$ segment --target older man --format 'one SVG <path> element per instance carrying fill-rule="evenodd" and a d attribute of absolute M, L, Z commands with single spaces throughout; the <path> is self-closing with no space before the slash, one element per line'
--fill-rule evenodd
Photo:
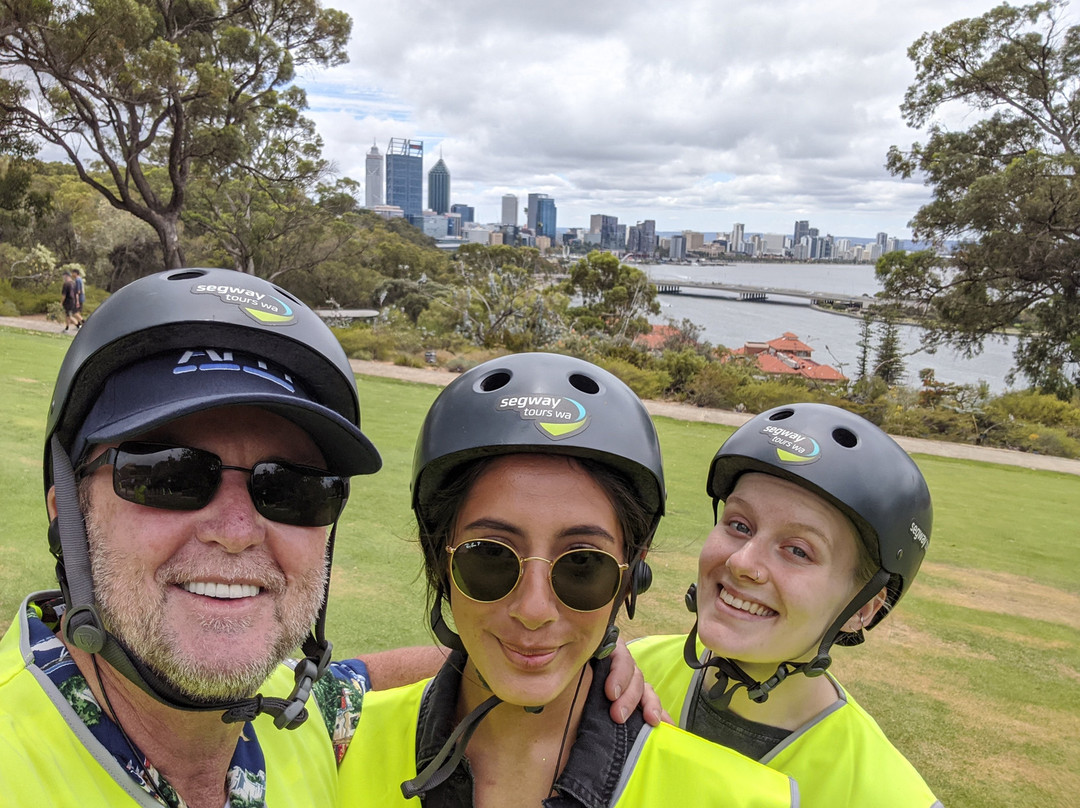
<path fill-rule="evenodd" d="M 359 402 L 349 362 L 334 337 L 314 312 L 273 284 L 227 270 L 171 270 L 133 282 L 105 302 L 73 341 L 59 374 L 48 419 L 44 486 L 60 590 L 30 594 L 0 645 L 0 788 L 5 804 L 107 806 L 328 805 L 336 798 L 336 764 L 351 738 L 372 676 L 360 659 L 333 663 L 323 629 L 336 524 L 349 492 L 349 477 L 378 471 L 380 456 L 360 428 Z M 429 674 L 442 659 L 437 648 L 369 657 L 381 687 Z M 300 644 L 306 657 L 297 663 L 282 662 Z"/>

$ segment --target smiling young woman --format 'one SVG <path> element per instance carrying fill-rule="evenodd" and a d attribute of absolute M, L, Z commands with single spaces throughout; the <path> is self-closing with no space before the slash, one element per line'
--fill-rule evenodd
<path fill-rule="evenodd" d="M 806 806 L 861 805 L 920 808 L 941 807 L 922 778 L 836 680 L 828 672 L 832 645 L 857 645 L 909 589 L 925 554 L 933 521 L 930 494 L 918 467 L 890 437 L 864 419 L 832 406 L 795 403 L 762 413 L 738 429 L 721 447 L 710 466 L 707 487 L 716 513 L 721 500 L 724 507 L 700 554 L 698 580 L 686 597 L 698 620 L 689 636 L 653 637 L 629 644 L 638 664 L 680 726 L 796 778 Z"/>
<path fill-rule="evenodd" d="M 617 633 L 613 623 L 624 602 L 631 617 L 651 575 L 644 559 L 664 508 L 664 480 L 655 428 L 639 399 L 619 379 L 584 361 L 548 354 L 521 354 L 490 361 L 457 378 L 436 400 L 425 420 L 415 454 L 412 491 L 428 585 L 432 629 L 443 644 L 456 649 L 433 680 L 366 697 L 359 732 L 339 769 L 342 805 L 506 806 L 651 805 L 680 798 L 703 805 L 746 806 L 791 805 L 798 793 L 788 777 L 669 725 L 648 727 L 637 712 L 624 725 L 612 722 L 602 686 Z"/>

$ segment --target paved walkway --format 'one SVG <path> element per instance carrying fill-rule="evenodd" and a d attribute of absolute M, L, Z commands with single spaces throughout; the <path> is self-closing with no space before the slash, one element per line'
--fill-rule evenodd
<path fill-rule="evenodd" d="M 974 446 L 967 444 L 894 436 L 895 440 L 908 452 L 994 463 L 1080 475 L 1080 460 L 1041 455 L 996 448 Z M 664 401 L 646 400 L 645 404 L 650 414 L 681 420 L 739 426 L 753 416 L 730 411 L 697 407 L 693 405 Z M 443 369 L 429 367 L 413 368 L 386 363 L 353 359 L 351 365 L 356 374 L 394 378 L 401 380 L 445 386 L 456 376 Z M 0 325 L 59 333 L 63 332 L 63 324 L 46 320 L 44 315 L 25 317 L 0 317 Z"/>

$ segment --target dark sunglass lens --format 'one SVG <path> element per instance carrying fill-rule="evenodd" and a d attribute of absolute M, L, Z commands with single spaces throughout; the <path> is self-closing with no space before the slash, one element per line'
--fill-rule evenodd
<path fill-rule="evenodd" d="M 497 542 L 478 540 L 464 543 L 455 548 L 452 559 L 451 570 L 456 586 L 467 597 L 480 602 L 494 602 L 508 595 L 517 583 L 520 573 L 520 564 L 517 554 L 510 548 Z"/>
<path fill-rule="evenodd" d="M 612 556 L 600 551 L 583 549 L 568 552 L 555 561 L 552 571 L 552 586 L 559 599 L 569 608 L 579 611 L 593 611 L 607 605 L 616 596 L 621 576 L 618 562 Z"/>
<path fill-rule="evenodd" d="M 220 461 L 215 455 L 200 450 L 181 447 L 145 447 L 134 445 L 120 445 L 114 468 L 114 489 L 119 496 L 134 503 L 156 508 L 175 510 L 196 510 L 205 507 L 212 498 L 220 480 Z"/>
<path fill-rule="evenodd" d="M 251 485 L 252 497 L 257 509 L 264 517 L 280 523 L 301 526 L 326 526 L 332 524 L 339 516 L 348 494 L 348 484 L 344 478 L 319 470 L 276 462 L 260 462 L 252 470 Z"/>

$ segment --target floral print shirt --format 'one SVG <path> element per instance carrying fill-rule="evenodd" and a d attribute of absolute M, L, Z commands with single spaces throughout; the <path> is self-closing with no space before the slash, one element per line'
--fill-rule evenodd
<path fill-rule="evenodd" d="M 184 801 L 145 757 L 130 745 L 118 727 L 98 704 L 86 680 L 72 659 L 66 647 L 55 634 L 62 611 L 62 601 L 30 603 L 28 613 L 31 650 L 35 663 L 50 679 L 94 736 L 113 756 L 134 781 L 167 808 L 188 808 Z M 354 659 L 331 663 L 327 673 L 313 687 L 313 695 L 331 736 L 338 762 L 340 762 L 357 727 L 364 695 L 371 687 L 364 662 Z M 244 725 L 227 774 L 227 808 L 264 808 L 266 785 L 265 759 L 251 722 Z"/>

